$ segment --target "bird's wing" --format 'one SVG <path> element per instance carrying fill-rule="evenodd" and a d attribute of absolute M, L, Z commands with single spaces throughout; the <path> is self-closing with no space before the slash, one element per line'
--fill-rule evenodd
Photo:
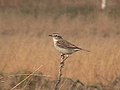
<path fill-rule="evenodd" d="M 63 40 L 57 42 L 57 46 L 61 47 L 62 48 L 69 49 L 67 48 L 76 49 L 76 51 L 81 50 L 89 52 L 91 51 L 81 48 L 78 47 L 73 44 L 70 43 L 70 42 Z"/>
<path fill-rule="evenodd" d="M 57 46 L 62 47 L 60 48 L 64 48 L 67 49 L 65 48 L 77 49 L 82 49 L 78 47 L 77 47 L 73 44 L 71 44 L 71 43 L 64 40 L 59 41 L 57 42 Z"/>

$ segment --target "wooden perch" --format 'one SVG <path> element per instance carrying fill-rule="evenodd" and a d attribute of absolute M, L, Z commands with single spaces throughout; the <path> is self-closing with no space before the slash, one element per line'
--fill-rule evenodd
<path fill-rule="evenodd" d="M 63 68 L 64 68 L 65 61 L 68 57 L 69 56 L 61 55 L 61 60 L 59 70 L 58 78 L 56 83 L 55 86 L 54 90 L 59 90 L 59 85 L 61 81 L 63 72 Z"/>

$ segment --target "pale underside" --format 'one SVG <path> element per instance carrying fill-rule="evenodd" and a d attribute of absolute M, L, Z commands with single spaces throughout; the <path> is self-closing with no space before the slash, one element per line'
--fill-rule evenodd
<path fill-rule="evenodd" d="M 75 52 L 80 50 L 80 48 L 75 46 L 75 45 L 72 44 L 64 40 L 60 40 L 62 41 L 55 41 L 54 44 L 55 47 L 60 53 L 65 54 L 71 54 Z"/>

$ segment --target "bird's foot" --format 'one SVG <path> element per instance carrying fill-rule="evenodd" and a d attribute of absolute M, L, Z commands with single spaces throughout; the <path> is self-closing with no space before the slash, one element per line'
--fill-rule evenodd
<path fill-rule="evenodd" d="M 65 58 L 65 54 L 61 54 L 61 60 L 63 60 Z"/>

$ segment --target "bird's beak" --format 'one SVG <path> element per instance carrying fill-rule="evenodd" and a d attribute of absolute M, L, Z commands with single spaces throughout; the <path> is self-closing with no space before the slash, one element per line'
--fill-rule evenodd
<path fill-rule="evenodd" d="M 51 37 L 52 37 L 52 35 L 48 35 Z"/>

